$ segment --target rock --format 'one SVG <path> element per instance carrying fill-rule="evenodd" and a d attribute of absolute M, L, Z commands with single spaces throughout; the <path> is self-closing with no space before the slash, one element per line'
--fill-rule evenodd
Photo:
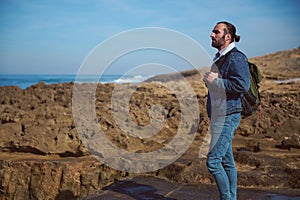
<path fill-rule="evenodd" d="M 39 157 L 30 157 L 26 155 L 19 154 L 19 159 L 2 160 L 1 163 L 0 176 L 1 180 L 0 185 L 1 196 L 7 199 L 53 199 L 67 197 L 73 197 L 73 199 L 81 198 L 92 194 L 104 187 L 114 182 L 115 179 L 122 177 L 122 173 L 105 166 L 98 161 L 91 157 L 79 158 L 67 158 L 65 159 L 53 158 L 50 163 L 48 160 L 38 159 Z"/>
<path fill-rule="evenodd" d="M 286 137 L 282 140 L 280 145 L 276 145 L 276 147 L 281 149 L 285 149 L 292 150 L 290 149 L 295 148 L 300 149 L 300 136 L 295 134 L 296 135 L 289 136 L 291 137 Z"/>

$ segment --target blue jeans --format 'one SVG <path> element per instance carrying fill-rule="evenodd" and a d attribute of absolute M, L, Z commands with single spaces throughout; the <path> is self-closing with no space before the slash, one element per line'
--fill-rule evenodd
<path fill-rule="evenodd" d="M 234 132 L 237 128 L 240 122 L 241 114 L 239 113 L 235 113 L 230 115 L 213 119 L 211 119 L 210 127 L 212 136 L 211 141 L 210 148 L 207 156 L 207 160 L 206 164 L 209 171 L 214 177 L 218 187 L 220 195 L 220 200 L 236 200 L 237 180 L 237 174 L 232 151 L 232 140 L 234 136 Z"/>

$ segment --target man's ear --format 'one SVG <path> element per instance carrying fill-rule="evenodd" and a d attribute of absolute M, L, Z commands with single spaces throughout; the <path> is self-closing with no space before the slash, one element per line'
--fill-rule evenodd
<path fill-rule="evenodd" d="M 230 35 L 229 33 L 225 35 L 225 40 L 228 41 L 228 40 L 231 41 L 231 33 Z"/>

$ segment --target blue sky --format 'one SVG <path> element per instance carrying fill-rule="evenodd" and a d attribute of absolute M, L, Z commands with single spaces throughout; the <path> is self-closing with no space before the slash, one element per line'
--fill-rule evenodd
<path fill-rule="evenodd" d="M 236 45 L 250 57 L 258 56 L 282 50 L 291 49 L 300 46 L 300 0 L 229 0 L 225 1 L 175 0 L 54 0 L 26 0 L 22 1 L 16 0 L 0 0 L 0 74 L 75 74 L 86 57 L 99 43 L 114 35 L 127 30 L 145 27 L 159 27 L 171 29 L 181 32 L 196 40 L 212 56 L 216 50 L 211 47 L 210 33 L 216 22 L 226 20 L 236 25 L 238 34 L 241 35 L 241 41 Z M 132 67 L 128 60 L 113 69 L 111 73 L 122 73 Z"/>

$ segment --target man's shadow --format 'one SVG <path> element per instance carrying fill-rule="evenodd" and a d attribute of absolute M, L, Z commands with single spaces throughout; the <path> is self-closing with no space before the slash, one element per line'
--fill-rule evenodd
<path fill-rule="evenodd" d="M 163 196 L 155 193 L 157 190 L 155 187 L 147 185 L 137 183 L 133 181 L 119 181 L 117 182 L 104 188 L 103 189 L 103 190 L 107 190 L 130 196 L 135 199 L 138 200 L 176 200 L 176 199 Z"/>

